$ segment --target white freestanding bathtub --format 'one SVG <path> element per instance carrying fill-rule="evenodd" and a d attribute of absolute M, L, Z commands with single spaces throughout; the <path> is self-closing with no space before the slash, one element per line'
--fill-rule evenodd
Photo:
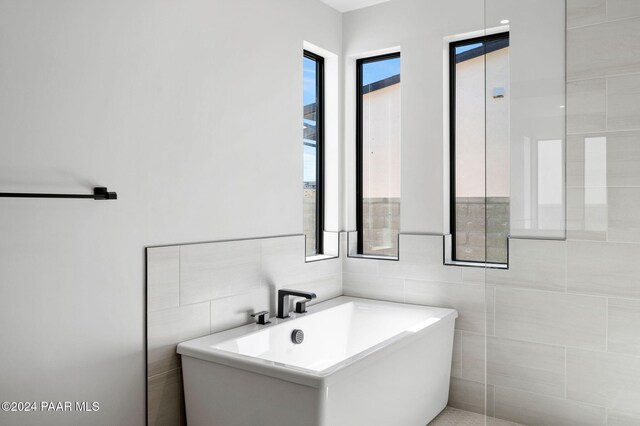
<path fill-rule="evenodd" d="M 308 313 L 282 320 L 271 318 L 271 324 L 263 325 L 252 324 L 181 343 L 177 350 L 182 359 L 187 418 L 189 426 L 295 426 L 424 426 L 447 405 L 455 319 L 457 314 L 456 310 L 395 303 L 348 297 L 339 297 L 308 308 Z M 304 340 L 300 345 L 292 342 L 292 332 L 296 329 L 304 331 Z"/>

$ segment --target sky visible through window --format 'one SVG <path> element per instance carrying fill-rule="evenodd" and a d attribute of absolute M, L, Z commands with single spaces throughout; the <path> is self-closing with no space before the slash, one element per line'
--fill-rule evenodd
<path fill-rule="evenodd" d="M 367 85 L 379 81 L 383 80 L 392 76 L 400 74 L 400 58 L 392 58 L 390 59 L 363 64 L 362 81 L 363 85 Z"/>
<path fill-rule="evenodd" d="M 456 47 L 456 51 L 455 49 L 456 54 L 460 54 L 465 52 L 482 46 L 482 43 L 475 43 L 473 44 L 472 44 L 461 46 Z"/>
<path fill-rule="evenodd" d="M 317 98 L 316 90 L 317 82 L 316 62 L 310 58 L 304 57 L 303 68 L 303 105 L 307 106 L 316 102 Z M 305 137 L 303 148 L 304 175 L 303 178 L 305 182 L 316 183 L 316 154 L 315 139 L 306 139 Z M 315 126 L 316 122 L 312 120 L 303 119 L 303 126 Z"/>

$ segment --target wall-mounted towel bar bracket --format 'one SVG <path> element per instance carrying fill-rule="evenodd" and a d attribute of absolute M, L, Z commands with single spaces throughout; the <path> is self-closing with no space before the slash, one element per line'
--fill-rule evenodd
<path fill-rule="evenodd" d="M 93 194 L 54 194 L 32 193 L 0 193 L 0 197 L 23 198 L 69 198 L 82 199 L 105 200 L 113 200 L 117 199 L 117 192 L 108 192 L 107 187 L 94 187 Z"/>

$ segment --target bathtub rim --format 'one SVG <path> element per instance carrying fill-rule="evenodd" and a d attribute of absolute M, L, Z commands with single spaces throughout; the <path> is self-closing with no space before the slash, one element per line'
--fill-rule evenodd
<path fill-rule="evenodd" d="M 250 324 L 211 334 L 179 343 L 176 350 L 178 354 L 218 364 L 316 388 L 321 388 L 345 379 L 361 369 L 422 338 L 449 323 L 453 323 L 458 316 L 458 312 L 454 309 L 395 302 L 348 296 L 340 296 L 308 307 L 308 314 L 291 314 L 291 318 L 282 319 L 270 318 L 271 324 L 267 325 Z M 315 313 L 351 302 L 359 301 L 435 310 L 443 314 L 439 320 L 415 332 L 403 331 L 325 369 L 318 371 L 209 347 L 214 345 L 275 326 L 293 321 L 297 318 L 308 317 Z"/>

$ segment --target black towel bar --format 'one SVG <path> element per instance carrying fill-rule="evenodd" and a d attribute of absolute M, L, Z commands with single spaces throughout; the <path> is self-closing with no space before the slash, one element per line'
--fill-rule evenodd
<path fill-rule="evenodd" d="M 113 200 L 117 199 L 117 192 L 108 192 L 107 187 L 94 187 L 93 194 L 54 194 L 32 193 L 0 193 L 0 197 L 25 198 L 67 198 L 82 199 L 105 200 Z"/>

